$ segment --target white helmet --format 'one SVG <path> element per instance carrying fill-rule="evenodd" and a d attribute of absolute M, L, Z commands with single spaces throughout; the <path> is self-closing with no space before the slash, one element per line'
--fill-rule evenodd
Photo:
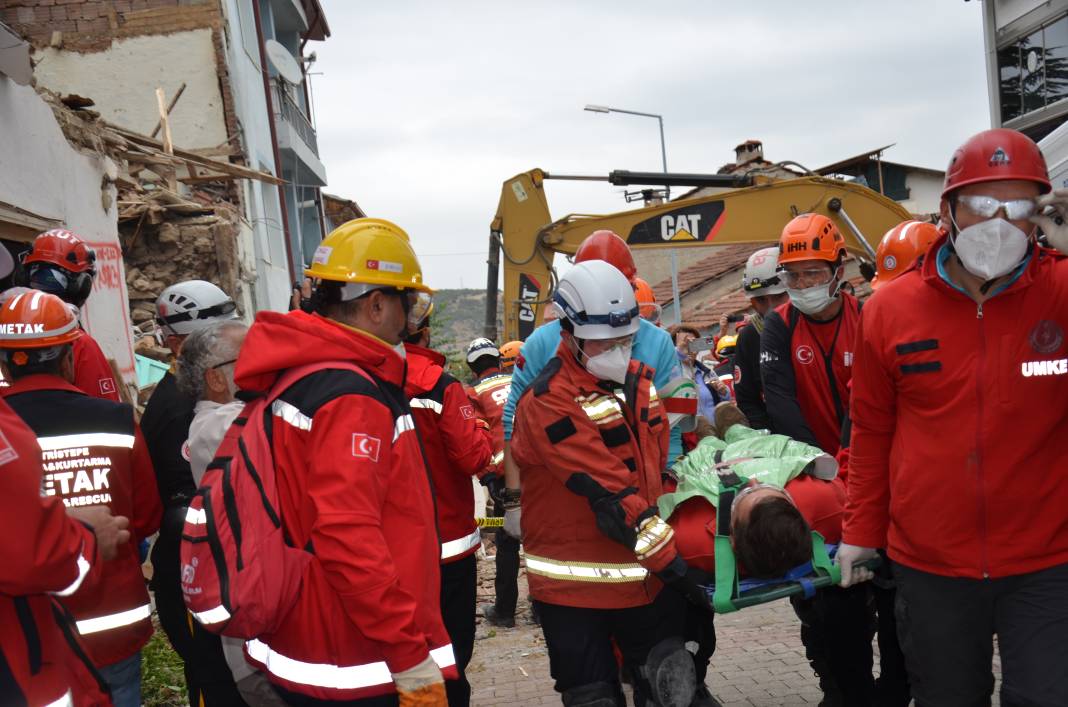
<path fill-rule="evenodd" d="M 777 271 L 779 250 L 776 245 L 758 250 L 748 258 L 743 276 L 742 287 L 745 294 L 751 298 L 766 295 L 782 294 L 787 290 Z"/>
<path fill-rule="evenodd" d="M 178 283 L 165 289 L 158 298 L 156 304 L 156 321 L 165 335 L 185 336 L 215 322 L 238 318 L 235 302 L 217 286 L 209 282 L 201 280 L 190 280 Z"/>
<path fill-rule="evenodd" d="M 561 279 L 554 296 L 554 302 L 573 327 L 574 336 L 580 339 L 603 340 L 634 334 L 639 328 L 640 316 L 633 289 L 626 277 L 615 267 L 602 260 L 591 260 L 575 264 Z"/>
<path fill-rule="evenodd" d="M 491 356 L 500 357 L 500 351 L 492 341 L 487 338 L 475 338 L 468 346 L 466 352 L 466 359 L 468 363 L 472 363 L 479 358 L 483 356 Z"/>

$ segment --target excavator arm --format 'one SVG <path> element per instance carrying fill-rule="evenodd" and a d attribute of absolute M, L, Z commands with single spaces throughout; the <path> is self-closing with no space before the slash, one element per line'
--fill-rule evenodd
<path fill-rule="evenodd" d="M 576 177 L 585 180 L 603 180 L 618 184 L 636 183 L 709 185 L 721 187 L 747 185 L 696 198 L 684 199 L 608 215 L 570 214 L 554 222 L 551 218 L 543 186 L 545 179 L 556 178 L 537 168 L 505 181 L 491 231 L 485 335 L 496 339 L 498 257 L 504 260 L 503 341 L 526 338 L 540 322 L 542 308 L 549 301 L 556 282 L 552 265 L 554 253 L 574 254 L 582 240 L 595 230 L 608 229 L 622 236 L 632 248 L 698 248 L 706 246 L 777 241 L 785 224 L 796 215 L 813 212 L 829 216 L 839 227 L 851 252 L 872 259 L 879 240 L 889 228 L 912 217 L 901 205 L 865 187 L 816 175 L 788 180 L 773 180 L 759 176 L 633 174 L 616 171 L 607 177 Z M 684 264 L 691 257 L 702 257 L 696 252 L 680 256 Z"/>

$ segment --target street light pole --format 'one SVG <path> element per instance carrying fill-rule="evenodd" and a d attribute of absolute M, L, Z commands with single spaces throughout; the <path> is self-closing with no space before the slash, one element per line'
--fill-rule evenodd
<path fill-rule="evenodd" d="M 661 147 L 663 172 L 667 175 L 666 150 L 666 144 L 664 134 L 663 119 L 662 115 L 616 108 L 599 105 L 587 104 L 583 110 L 599 113 L 620 113 L 654 118 L 658 120 Z M 670 248 L 672 292 L 676 324 L 682 324 L 680 295 L 678 281 L 678 271 L 677 248 Z M 670 201 L 670 186 L 665 184 L 665 201 Z"/>

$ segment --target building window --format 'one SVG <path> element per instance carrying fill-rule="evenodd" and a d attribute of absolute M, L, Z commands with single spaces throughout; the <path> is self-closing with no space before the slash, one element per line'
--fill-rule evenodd
<path fill-rule="evenodd" d="M 1003 123 L 1044 107 L 1068 96 L 1068 16 L 1063 16 L 1009 45 L 1000 48 L 997 53 L 1000 88 L 1001 119 Z"/>

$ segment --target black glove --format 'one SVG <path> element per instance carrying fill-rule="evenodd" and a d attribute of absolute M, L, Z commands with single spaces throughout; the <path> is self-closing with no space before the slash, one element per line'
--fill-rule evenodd
<path fill-rule="evenodd" d="M 501 492 L 504 487 L 504 481 L 496 473 L 491 473 L 484 476 L 480 481 L 481 485 L 485 486 L 491 498 L 495 503 L 502 503 Z"/>
<path fill-rule="evenodd" d="M 707 573 L 699 569 L 688 566 L 680 556 L 676 556 L 669 565 L 656 574 L 670 589 L 680 593 L 691 603 L 699 608 L 712 612 L 714 611 L 711 597 L 702 585 L 708 584 L 709 578 Z"/>

